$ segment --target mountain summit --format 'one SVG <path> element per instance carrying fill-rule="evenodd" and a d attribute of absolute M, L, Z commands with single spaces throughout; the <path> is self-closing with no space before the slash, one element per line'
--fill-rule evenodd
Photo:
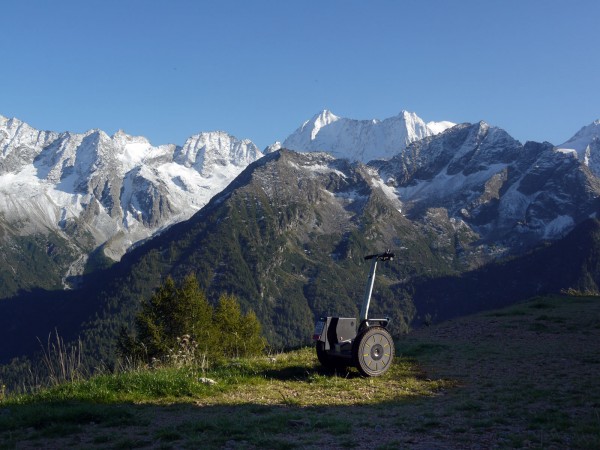
<path fill-rule="evenodd" d="M 426 123 L 414 113 L 403 111 L 397 116 L 383 120 L 358 120 L 338 117 L 326 109 L 306 122 L 293 133 L 283 142 L 282 147 L 298 151 L 324 151 L 330 153 L 336 157 L 365 162 L 376 159 L 388 159 L 399 153 L 411 142 L 437 134 L 454 125 L 450 122 L 434 122 Z"/>

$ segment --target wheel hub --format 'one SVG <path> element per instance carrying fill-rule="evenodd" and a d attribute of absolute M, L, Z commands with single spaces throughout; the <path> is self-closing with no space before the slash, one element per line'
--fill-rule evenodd
<path fill-rule="evenodd" d="M 371 357 L 374 361 L 377 361 L 381 359 L 384 353 L 383 348 L 381 344 L 376 344 L 371 347 L 370 353 Z"/>

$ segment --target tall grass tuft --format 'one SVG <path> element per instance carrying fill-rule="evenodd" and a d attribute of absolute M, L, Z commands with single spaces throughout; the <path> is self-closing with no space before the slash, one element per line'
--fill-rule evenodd
<path fill-rule="evenodd" d="M 41 360 L 47 371 L 48 383 L 53 386 L 84 379 L 86 375 L 82 361 L 82 343 L 79 338 L 76 343 L 67 345 L 59 335 L 56 329 L 54 334 L 49 334 L 46 346 L 40 342 L 42 349 L 42 355 Z"/>
<path fill-rule="evenodd" d="M 186 368 L 196 369 L 203 373 L 209 368 L 209 361 L 205 352 L 198 352 L 199 344 L 188 334 L 184 334 L 183 336 L 177 337 L 175 347 L 168 348 L 165 355 L 161 357 L 155 357 L 149 358 L 143 343 L 140 346 L 140 351 L 141 357 L 137 355 L 121 355 L 116 364 L 114 370 L 115 373 L 120 373 L 144 370 L 150 370 L 164 368 L 173 368 L 177 369 Z"/>

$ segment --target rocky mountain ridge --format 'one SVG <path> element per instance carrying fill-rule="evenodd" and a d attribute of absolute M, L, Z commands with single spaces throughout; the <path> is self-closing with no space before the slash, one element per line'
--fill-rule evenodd
<path fill-rule="evenodd" d="M 376 163 L 379 175 L 388 186 L 393 187 L 403 206 L 403 211 L 414 220 L 426 220 L 429 211 L 441 208 L 451 217 L 464 223 L 485 242 L 517 252 L 520 247 L 527 248 L 541 241 L 560 238 L 585 219 L 596 216 L 600 208 L 600 180 L 586 164 L 568 152 L 557 150 L 552 144 L 529 142 L 523 145 L 503 130 L 481 122 L 473 125 L 467 124 L 457 125 L 440 135 L 423 139 L 410 144 L 404 151 L 388 161 Z"/>

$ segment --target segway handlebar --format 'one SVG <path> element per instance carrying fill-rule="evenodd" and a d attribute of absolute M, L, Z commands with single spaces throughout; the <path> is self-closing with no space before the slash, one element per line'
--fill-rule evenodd
<path fill-rule="evenodd" d="M 390 261 L 394 259 L 395 255 L 389 249 L 384 252 L 385 253 L 369 255 L 364 257 L 365 260 L 372 260 L 370 272 L 364 295 L 359 319 L 361 324 L 368 319 L 368 314 L 369 308 L 375 277 L 377 262 L 380 261 Z"/>
<path fill-rule="evenodd" d="M 364 257 L 365 260 L 369 260 L 375 258 L 379 261 L 385 261 L 392 260 L 395 258 L 395 254 L 393 253 L 388 249 L 384 253 L 378 254 L 369 255 Z"/>

